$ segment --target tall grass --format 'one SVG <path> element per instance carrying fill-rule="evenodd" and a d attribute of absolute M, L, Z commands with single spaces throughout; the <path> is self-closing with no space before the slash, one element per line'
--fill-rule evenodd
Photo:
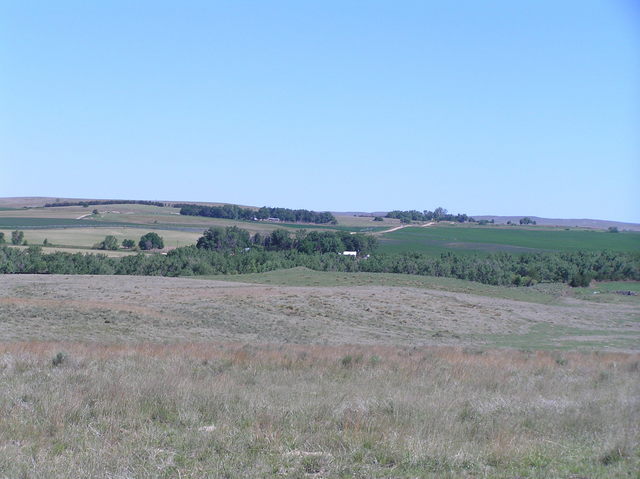
<path fill-rule="evenodd" d="M 30 342 L 0 344 L 0 477 L 229 477 L 632 477 L 640 466 L 640 354 L 527 353 L 511 351 L 468 351 L 458 348 L 421 348 L 370 346 L 249 346 L 241 344 L 105 345 Z"/>

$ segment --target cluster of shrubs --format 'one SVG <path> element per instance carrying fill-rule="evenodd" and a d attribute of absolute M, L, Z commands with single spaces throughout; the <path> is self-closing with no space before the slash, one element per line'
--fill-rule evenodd
<path fill-rule="evenodd" d="M 458 214 L 454 215 L 449 213 L 446 209 L 439 207 L 433 211 L 427 210 L 422 211 L 414 210 L 400 211 L 402 210 L 395 210 L 388 213 L 385 217 L 399 219 L 404 223 L 410 223 L 413 221 L 453 221 L 461 223 L 468 222 L 475 222 L 474 218 L 470 217 L 465 214 Z"/>
<path fill-rule="evenodd" d="M 149 232 L 141 237 L 137 245 L 139 249 L 144 250 L 160 249 L 164 248 L 163 238 L 154 232 Z M 104 240 L 94 245 L 94 249 L 107 250 L 118 250 L 120 246 L 117 238 L 112 235 L 107 235 Z M 124 239 L 121 244 L 122 248 L 128 249 L 132 249 L 136 247 L 135 241 L 131 239 Z"/>
<path fill-rule="evenodd" d="M 27 243 L 25 239 L 24 241 L 24 232 L 22 231 L 16 230 L 11 233 L 11 243 L 14 245 L 26 245 Z M 5 235 L 4 232 L 0 232 L 0 244 L 2 244 L 6 243 Z"/>
<path fill-rule="evenodd" d="M 258 209 L 246 208 L 235 205 L 211 206 L 207 206 L 192 204 L 175 204 L 174 207 L 180 208 L 180 215 L 211 217 L 238 220 L 263 220 L 274 219 L 282 222 L 297 223 L 330 224 L 336 224 L 338 220 L 329 212 L 318 212 L 302 209 L 295 210 L 286 208 L 264 207 Z"/>

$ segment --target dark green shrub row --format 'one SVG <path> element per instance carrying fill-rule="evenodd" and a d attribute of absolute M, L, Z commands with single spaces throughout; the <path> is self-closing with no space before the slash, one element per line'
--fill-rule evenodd
<path fill-rule="evenodd" d="M 367 258 L 357 259 L 333 253 L 306 254 L 295 250 L 273 251 L 257 248 L 231 254 L 189 246 L 172 250 L 166 255 L 136 255 L 114 258 L 99 254 L 73 254 L 61 252 L 44 254 L 41 248 L 33 246 L 24 250 L 4 246 L 0 248 L 0 273 L 83 274 L 161 275 L 166 276 L 254 273 L 302 266 L 322 271 L 399 273 L 457 278 L 495 285 L 528 285 L 538 282 L 562 282 L 577 286 L 587 285 L 590 280 L 640 280 L 640 255 L 602 251 L 598 252 L 544 253 L 516 255 L 500 253 L 484 257 L 467 257 L 448 253 L 435 257 L 419 254 L 377 254 Z"/>

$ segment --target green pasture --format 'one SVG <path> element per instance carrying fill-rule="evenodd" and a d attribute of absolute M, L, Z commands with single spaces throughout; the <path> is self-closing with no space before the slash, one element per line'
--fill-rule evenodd
<path fill-rule="evenodd" d="M 611 233 L 593 230 L 502 227 L 438 226 L 429 227 L 409 227 L 381 235 L 379 252 L 418 252 L 430 254 L 438 254 L 449 251 L 468 254 L 481 254 L 501 251 L 515 253 L 542 251 L 609 250 L 623 252 L 640 252 L 640 233 L 632 232 Z"/>

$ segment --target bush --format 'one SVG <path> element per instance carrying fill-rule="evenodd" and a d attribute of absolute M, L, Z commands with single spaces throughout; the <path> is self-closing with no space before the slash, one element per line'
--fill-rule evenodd
<path fill-rule="evenodd" d="M 130 239 L 124 239 L 122 242 L 122 247 L 125 248 L 129 249 L 135 247 L 135 241 Z"/>
<path fill-rule="evenodd" d="M 162 238 L 157 233 L 153 232 L 149 232 L 141 237 L 139 243 L 138 243 L 141 250 L 161 249 L 164 248 L 164 243 Z"/>
<path fill-rule="evenodd" d="M 58 352 L 54 357 L 52 360 L 52 366 L 57 367 L 61 365 L 67 358 L 66 354 L 62 352 Z"/>
<path fill-rule="evenodd" d="M 97 249 L 106 250 L 117 250 L 118 248 L 118 242 L 114 235 L 109 235 L 104 238 L 105 239 L 96 246 Z"/>
<path fill-rule="evenodd" d="M 24 233 L 25 232 L 16 230 L 12 232 L 12 244 L 17 245 L 23 244 L 24 240 Z"/>
<path fill-rule="evenodd" d="M 588 273 L 583 272 L 579 272 L 571 277 L 569 284 L 572 287 L 588 287 L 592 279 L 592 275 Z"/>

